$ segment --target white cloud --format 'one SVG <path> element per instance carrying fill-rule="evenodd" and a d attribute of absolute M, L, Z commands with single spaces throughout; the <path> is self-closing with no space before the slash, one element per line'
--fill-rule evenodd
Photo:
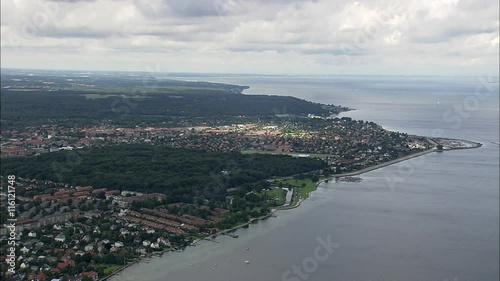
<path fill-rule="evenodd" d="M 479 69 L 498 72 L 498 2 L 493 0 L 388 1 L 384 0 L 350 2 L 343 0 L 320 0 L 312 1 L 290 0 L 114 0 L 70 0 L 60 1 L 40 0 L 35 4 L 29 0 L 1 0 L 2 67 L 70 68 L 136 70 L 144 70 L 146 64 L 162 64 L 170 71 L 184 71 L 284 73 L 389 73 L 399 73 L 404 68 L 408 73 L 473 74 Z"/>

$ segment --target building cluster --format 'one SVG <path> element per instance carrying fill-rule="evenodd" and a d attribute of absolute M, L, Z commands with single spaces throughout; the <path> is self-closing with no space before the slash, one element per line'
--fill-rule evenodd
<path fill-rule="evenodd" d="M 50 280 L 54 279 L 78 281 L 83 280 L 95 280 L 107 274 L 102 264 L 118 267 L 131 260 L 147 255 L 184 246 L 186 236 L 208 235 L 219 231 L 216 225 L 230 212 L 225 209 L 182 203 L 166 204 L 162 201 L 166 195 L 157 193 L 148 194 L 131 191 L 109 190 L 105 188 L 95 188 L 91 186 L 80 186 L 72 187 L 67 184 L 27 179 L 19 179 L 18 191 L 22 198 L 18 203 L 16 230 L 16 246 L 19 254 L 16 258 L 16 274 L 12 275 L 2 272 L 7 280 Z M 9 233 L 7 228 L 8 222 L 3 220 L 0 230 L 1 250 L 0 260 L 3 270 L 8 259 L 6 250 Z M 153 201 L 158 205 L 153 208 L 130 208 L 132 202 Z M 203 218 L 196 215 L 198 210 L 203 210 Z M 67 200 L 76 198 L 81 201 L 77 203 Z M 5 206 L 6 200 L 2 200 L 2 210 Z"/>
<path fill-rule="evenodd" d="M 46 219 L 18 221 L 16 239 L 17 256 L 15 257 L 16 271 L 14 275 L 9 272 L 1 272 L 6 279 L 3 280 L 70 280 L 74 281 L 87 280 L 98 280 L 99 274 L 95 262 L 92 262 L 92 258 L 96 257 L 102 253 L 102 243 L 98 238 L 94 238 L 88 234 L 88 227 L 77 223 L 79 216 L 79 212 L 72 212 L 67 214 L 56 216 Z M 10 258 L 3 254 L 8 252 L 3 249 L 0 257 L 3 265 Z M 2 231 L 2 240 L 5 239 L 6 234 Z M 97 249 L 100 244 L 101 248 Z"/>
<path fill-rule="evenodd" d="M 219 230 L 212 226 L 222 221 L 219 217 L 229 214 L 229 211 L 221 208 L 215 208 L 212 212 L 207 206 L 201 206 L 198 208 L 203 208 L 211 214 L 205 219 L 187 214 L 178 215 L 170 213 L 167 209 L 163 208 L 157 209 L 141 208 L 139 212 L 130 211 L 125 214 L 117 214 L 124 219 L 137 222 L 155 228 L 160 228 L 176 234 L 182 234 L 186 231 L 191 232 L 199 232 L 201 228 L 209 231 L 210 232 L 216 232 Z M 168 208 L 177 208 L 183 205 L 192 205 L 190 204 L 180 203 L 168 204 Z"/>
<path fill-rule="evenodd" d="M 86 147 L 99 141 L 99 138 L 92 138 L 86 137 L 85 133 L 81 132 L 81 128 L 66 128 L 62 126 L 54 125 L 42 125 L 40 126 L 26 127 L 22 129 L 14 129 L 10 130 L 6 129 L 2 129 L 1 134 L 1 158 L 12 157 L 27 156 L 58 151 L 61 150 L 69 150 Z"/>
<path fill-rule="evenodd" d="M 48 280 L 61 277 L 65 280 L 97 279 L 105 273 L 104 269 L 96 264 L 120 265 L 126 261 L 155 252 L 184 246 L 187 238 L 219 232 L 218 228 L 230 214 L 226 209 L 182 203 L 165 204 L 166 195 L 158 193 L 146 194 L 114 188 L 95 188 L 91 186 L 71 186 L 67 183 L 43 182 L 27 179 L 20 179 L 20 187 L 16 188 L 17 210 L 17 236 L 21 253 L 16 259 L 18 274 L 8 278 L 20 278 L 26 280 Z M 66 128 L 54 125 L 49 126 L 29 127 L 22 131 L 2 130 L 1 149 L 2 157 L 15 157 L 33 155 L 61 150 L 73 150 L 89 146 L 122 143 L 148 143 L 179 148 L 201 149 L 226 152 L 233 151 L 267 152 L 299 156 L 318 155 L 327 161 L 334 173 L 350 172 L 433 147 L 431 143 L 425 138 L 385 130 L 374 123 L 351 120 L 347 118 L 328 120 L 312 118 L 307 122 L 296 122 L 282 121 L 271 124 L 244 124 L 172 128 L 120 128 L 105 126 L 86 128 Z M 1 248 L 7 247 L 6 217 L 2 213 Z M 3 213 L 6 209 L 5 193 L 0 193 Z M 0 256 L 2 263 L 8 257 Z"/>
<path fill-rule="evenodd" d="M 34 201 L 38 199 L 43 202 L 45 201 L 70 202 L 76 204 L 82 201 L 93 198 L 101 194 L 104 194 L 104 196 L 111 196 L 120 194 L 122 192 L 119 190 L 108 190 L 107 188 L 103 188 L 95 189 L 91 186 L 77 186 L 73 189 L 68 188 L 57 191 L 52 194 L 41 194 L 33 196 Z"/>
<path fill-rule="evenodd" d="M 177 148 L 199 149 L 224 152 L 239 151 L 265 152 L 308 155 L 317 154 L 327 157 L 329 164 L 339 172 L 353 170 L 376 164 L 432 147 L 426 138 L 416 137 L 401 133 L 388 131 L 373 122 L 354 121 L 349 118 L 338 118 L 327 120 L 313 118 L 306 122 L 295 122 L 281 121 L 274 124 L 239 124 L 215 126 L 205 126 L 170 128 L 118 128 L 107 126 L 77 129 L 67 129 L 50 126 L 43 128 L 28 128 L 27 132 L 18 132 L 12 131 L 2 132 L 2 157 L 10 157 L 54 151 L 65 149 L 70 150 L 92 145 L 96 145 L 120 143 L 149 143 Z"/>

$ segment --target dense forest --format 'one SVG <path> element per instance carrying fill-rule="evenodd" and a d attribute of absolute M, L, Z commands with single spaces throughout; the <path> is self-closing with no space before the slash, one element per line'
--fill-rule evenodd
<path fill-rule="evenodd" d="M 52 76 L 46 73 L 33 76 L 26 74 L 2 74 L 1 105 L 1 124 L 4 129 L 45 124 L 57 124 L 70 126 L 91 125 L 104 122 L 121 125 L 141 125 L 152 126 L 160 124 L 177 125 L 179 120 L 192 120 L 198 118 L 209 121 L 239 117 L 262 117 L 286 114 L 303 116 L 310 114 L 325 116 L 347 110 L 337 106 L 319 104 L 292 97 L 261 95 L 246 95 L 242 93 L 246 86 L 201 82 L 191 82 L 166 79 L 154 79 L 139 76 L 135 77 L 106 75 L 88 76 Z"/>
<path fill-rule="evenodd" d="M 326 163 L 318 159 L 293 157 L 284 155 L 276 156 L 257 154 L 226 153 L 179 149 L 143 144 L 104 146 L 72 151 L 62 151 L 33 157 L 2 159 L 2 175 L 13 174 L 23 177 L 69 183 L 73 185 L 89 185 L 111 189 L 130 190 L 145 192 L 158 192 L 167 194 L 170 202 L 192 202 L 197 199 L 224 200 L 228 188 L 238 188 L 240 193 L 244 193 L 254 190 L 258 191 L 269 186 L 268 179 L 274 176 L 288 176 L 327 168 Z"/>
<path fill-rule="evenodd" d="M 291 97 L 256 95 L 249 95 L 201 90 L 190 90 L 193 92 L 173 95 L 169 94 L 157 94 L 140 97 L 110 96 L 102 98 L 88 99 L 84 93 L 60 90 L 62 91 L 2 91 L 1 96 L 2 102 L 1 109 L 2 127 L 7 128 L 18 126 L 29 125 L 49 124 L 53 123 L 75 125 L 73 124 L 86 125 L 95 122 L 104 122 L 108 121 L 115 124 L 138 123 L 146 121 L 148 126 L 181 118 L 203 117 L 209 120 L 234 116 L 271 116 L 285 109 L 287 114 L 306 115 L 310 113 L 318 115 L 328 115 L 329 111 L 318 104 Z"/>

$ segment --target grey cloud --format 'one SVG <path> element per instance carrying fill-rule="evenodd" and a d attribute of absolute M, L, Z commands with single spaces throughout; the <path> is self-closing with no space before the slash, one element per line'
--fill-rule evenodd
<path fill-rule="evenodd" d="M 450 29 L 441 34 L 443 38 L 445 38 L 460 37 L 458 36 L 472 35 L 483 34 L 496 33 L 498 32 L 498 28 L 492 27 L 479 27 L 475 28 L 467 27 L 463 27 L 465 28 Z"/>
<path fill-rule="evenodd" d="M 354 48 L 322 48 L 320 49 L 304 49 L 301 51 L 303 54 L 307 54 L 314 55 L 323 54 L 337 56 L 343 55 L 360 56 L 366 55 L 370 52 L 364 49 Z"/>
<path fill-rule="evenodd" d="M 170 53 L 174 53 L 179 56 L 179 51 L 186 50 L 186 48 L 182 47 L 166 47 L 158 46 L 138 47 L 134 47 L 126 46 L 118 45 L 120 46 L 116 46 L 112 47 L 113 52 L 114 51 L 132 53 L 137 53 L 142 54 L 146 53 L 150 54 L 163 55 L 167 55 Z"/>
<path fill-rule="evenodd" d="M 458 9 L 466 11 L 477 10 L 487 9 L 493 6 L 494 6 L 494 2 L 486 0 L 460 0 L 457 5 Z"/>
<path fill-rule="evenodd" d="M 172 10 L 176 15 L 191 17 L 196 17 L 215 16 L 219 15 L 219 11 L 217 9 L 217 5 L 218 1 L 208 0 L 176 0 L 172 1 L 166 1 L 167 4 Z"/>
<path fill-rule="evenodd" d="M 302 4 L 308 2 L 318 2 L 318 0 L 162 0 L 160 4 L 151 0 L 136 0 L 136 4 L 140 7 L 142 11 L 149 15 L 161 16 L 165 16 L 169 15 L 179 17 L 186 17 L 190 18 L 203 17 L 224 17 L 229 15 L 242 13 L 247 14 L 252 13 L 252 10 L 246 8 L 253 7 L 262 7 L 262 5 L 281 5 Z"/>
<path fill-rule="evenodd" d="M 436 34 L 430 36 L 422 35 L 413 37 L 412 42 L 419 43 L 431 43 L 429 44 L 446 42 L 454 38 L 459 37 L 473 35 L 484 34 L 497 33 L 498 29 L 494 27 L 471 27 L 467 26 L 462 28 L 457 27 L 446 29 Z"/>
<path fill-rule="evenodd" d="M 77 38 L 98 39 L 102 39 L 119 36 L 123 36 L 123 33 L 113 31 L 97 30 L 92 29 L 87 27 L 57 27 L 53 26 L 48 26 L 42 29 L 42 28 L 37 29 L 32 35 L 39 36 L 37 37 L 60 38 L 62 39 L 67 38 Z"/>
<path fill-rule="evenodd" d="M 236 47 L 231 47 L 227 48 L 228 51 L 235 52 L 249 53 L 254 52 L 261 52 L 274 51 L 278 53 L 284 53 L 289 51 L 291 50 L 286 48 L 280 47 L 265 46 L 257 47 L 251 47 L 240 46 Z"/>
<path fill-rule="evenodd" d="M 122 30 L 94 30 L 96 29 L 77 27 L 79 28 L 47 28 L 42 30 L 38 30 L 34 35 L 41 37 L 56 38 L 72 38 L 95 39 L 118 38 L 132 38 L 140 36 L 150 36 L 159 37 L 178 42 L 193 42 L 208 41 L 212 40 L 215 35 L 211 33 L 196 32 L 192 33 L 174 32 L 166 30 L 164 31 L 151 31 L 143 30 L 130 32 L 126 32 Z"/>
<path fill-rule="evenodd" d="M 263 46 L 255 46 L 251 45 L 249 46 L 245 46 L 229 47 L 228 50 L 234 52 L 259 52 L 274 51 L 278 53 L 295 52 L 307 55 L 320 55 L 341 56 L 345 55 L 358 56 L 368 55 L 369 51 L 367 50 L 356 48 L 353 46 L 344 46 L 343 48 L 338 46 L 327 47 L 317 48 L 310 48 L 303 46 L 299 45 L 289 46 L 277 45 L 271 46 L 267 45 Z"/>
<path fill-rule="evenodd" d="M 95 2 L 99 0 L 47 0 L 51 2 L 64 3 L 71 3 L 88 2 Z"/>

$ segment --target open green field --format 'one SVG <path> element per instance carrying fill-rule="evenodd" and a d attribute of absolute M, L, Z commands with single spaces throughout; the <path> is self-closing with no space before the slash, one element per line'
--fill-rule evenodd
<path fill-rule="evenodd" d="M 276 202 L 276 206 L 281 206 L 285 203 L 286 199 L 286 191 L 280 188 L 273 188 L 273 189 L 265 191 L 265 193 L 268 197 L 270 201 L 272 201 Z M 279 200 L 274 200 L 275 196 L 279 198 Z"/>
<path fill-rule="evenodd" d="M 288 179 L 280 181 L 284 187 L 291 186 L 295 191 L 293 201 L 291 205 L 293 205 L 297 204 L 300 199 L 304 199 L 308 198 L 309 194 L 316 189 L 316 185 L 317 183 L 312 181 L 312 180 L 308 178 L 306 179 Z"/>

